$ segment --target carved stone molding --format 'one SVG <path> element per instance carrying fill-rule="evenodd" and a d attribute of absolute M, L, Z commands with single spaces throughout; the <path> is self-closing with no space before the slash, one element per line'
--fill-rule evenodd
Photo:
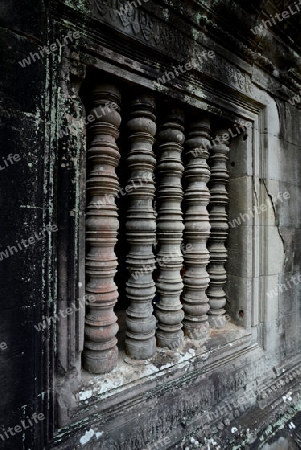
<path fill-rule="evenodd" d="M 118 220 L 117 208 L 115 202 L 115 198 L 118 192 L 119 185 L 115 170 L 118 165 L 120 157 L 116 141 L 119 135 L 118 129 L 121 122 L 120 111 L 120 94 L 118 89 L 111 85 L 98 85 L 93 92 L 92 106 L 96 115 L 95 108 L 101 108 L 102 114 L 97 114 L 97 118 L 91 127 L 90 133 L 92 137 L 90 146 L 87 152 L 88 163 L 90 167 L 87 180 L 87 192 L 89 197 L 86 218 L 86 240 L 89 251 L 86 258 L 86 273 L 89 279 L 86 286 L 87 295 L 92 299 L 88 301 L 88 310 L 86 315 L 85 338 L 85 347 L 83 357 L 84 368 L 93 373 L 105 373 L 110 371 L 116 366 L 118 357 L 117 341 L 115 336 L 118 330 L 117 319 L 113 309 L 118 297 L 117 288 L 114 281 L 117 265 L 117 260 L 114 249 L 117 240 Z M 116 109 L 105 107 L 108 102 L 115 103 Z"/>
<path fill-rule="evenodd" d="M 51 130 L 49 136 L 52 140 L 58 138 L 57 184 L 60 188 L 58 197 L 53 199 L 57 205 L 57 223 L 58 227 L 57 238 L 57 266 L 58 270 L 56 311 L 63 311 L 72 309 L 73 313 L 62 320 L 57 320 L 56 339 L 56 356 L 55 360 L 57 371 L 55 378 L 55 390 L 51 389 L 52 383 L 46 385 L 44 401 L 48 408 L 54 395 L 57 406 L 56 415 L 58 424 L 61 428 L 69 422 L 71 411 L 75 406 L 74 396 L 69 394 L 77 390 L 82 362 L 81 357 L 84 344 L 84 320 L 85 312 L 83 307 L 85 291 L 85 232 L 78 233 L 78 242 L 75 238 L 76 230 L 85 230 L 85 204 L 86 168 L 85 109 L 79 94 L 80 86 L 84 79 L 84 71 L 76 77 L 63 77 L 60 86 L 61 94 L 55 107 L 58 121 L 53 120 L 51 127 L 59 123 L 61 128 Z M 48 382 L 53 376 L 53 365 L 54 360 L 48 350 L 43 350 L 44 360 L 44 366 L 49 372 L 49 378 L 45 376 Z M 53 316 L 49 309 L 48 316 Z M 50 425 L 45 421 L 46 428 Z M 75 183 L 79 188 L 74 189 Z M 71 216 L 70 211 L 75 211 Z"/>
<path fill-rule="evenodd" d="M 206 338 L 209 334 L 209 326 L 207 313 L 209 309 L 209 301 L 206 295 L 206 290 L 209 283 L 209 276 L 206 270 L 209 260 L 209 253 L 206 247 L 207 241 L 210 235 L 210 231 L 209 214 L 207 208 L 210 198 L 210 194 L 207 184 L 210 178 L 210 171 L 206 161 L 209 156 L 210 138 L 210 119 L 204 118 L 190 124 L 188 136 L 185 145 L 188 162 L 185 168 L 184 180 L 185 184 L 185 191 L 184 196 L 186 203 L 186 209 L 184 218 L 185 228 L 184 235 L 186 244 L 184 255 L 185 267 L 183 301 L 185 314 L 184 327 L 185 334 L 190 338 L 195 339 L 201 339 Z"/>
<path fill-rule="evenodd" d="M 131 173 L 129 183 L 126 189 L 130 199 L 130 205 L 128 209 L 126 225 L 127 233 L 127 239 L 130 245 L 130 250 L 127 256 L 127 267 L 130 273 L 126 286 L 127 296 L 131 303 L 127 310 L 126 352 L 135 359 L 148 359 L 156 352 L 155 332 L 156 320 L 153 312 L 152 301 L 155 295 L 155 284 L 152 277 L 155 266 L 155 258 L 153 254 L 153 248 L 156 238 L 156 223 L 153 205 L 155 194 L 155 184 L 153 180 L 153 175 L 156 161 L 152 149 L 156 132 L 155 115 L 155 100 L 149 95 L 140 95 L 131 102 L 130 119 L 127 124 L 130 132 L 129 138 L 131 146 L 127 161 Z"/>
<path fill-rule="evenodd" d="M 183 287 L 181 272 L 183 261 L 181 250 L 182 234 L 184 227 L 182 218 L 181 205 L 183 194 L 181 183 L 183 168 L 181 160 L 182 145 L 184 141 L 184 120 L 183 111 L 172 108 L 161 126 L 158 135 L 158 162 L 157 203 L 158 207 L 157 228 L 157 243 L 158 247 L 157 260 L 159 268 L 159 276 L 157 282 L 157 289 L 159 296 L 156 313 L 158 321 L 157 344 L 164 347 L 175 348 L 179 347 L 183 342 L 182 321 L 184 315 L 181 304 L 180 297 Z"/>
<path fill-rule="evenodd" d="M 197 71 L 208 74 L 211 77 L 225 84 L 250 95 L 254 92 L 250 76 L 245 70 L 233 66 L 216 51 L 214 58 L 206 58 L 202 57 L 202 53 L 206 48 L 188 37 L 183 31 L 183 29 L 173 26 L 173 22 L 164 20 L 162 14 L 158 17 L 158 13 L 155 8 L 152 13 L 144 8 L 130 6 L 130 2 L 125 2 L 118 0 L 93 0 L 93 16 L 99 21 L 106 23 L 130 37 L 142 43 L 168 57 L 173 56 L 178 61 L 185 63 L 187 62 L 196 63 L 195 67 Z M 233 41 L 232 50 L 238 47 L 246 52 L 248 56 L 254 58 L 264 61 L 266 65 L 266 58 L 256 53 L 253 57 L 253 52 L 236 39 L 213 21 L 206 17 L 201 17 L 200 21 L 204 21 L 204 26 L 212 28 L 213 35 L 222 34 L 221 38 L 227 39 Z M 198 24 L 190 25 L 198 28 Z M 171 69 L 167 65 L 166 70 Z M 161 76 L 160 72 L 156 76 Z"/>
<path fill-rule="evenodd" d="M 226 275 L 225 264 L 227 260 L 227 250 L 225 245 L 228 235 L 228 227 L 227 207 L 229 199 L 227 189 L 227 185 L 229 177 L 227 169 L 227 160 L 228 160 L 230 133 L 225 129 L 219 129 L 215 135 L 214 144 L 211 149 L 211 172 L 210 191 L 211 195 L 210 206 L 210 213 L 211 235 L 208 243 L 208 247 L 210 254 L 210 263 L 208 268 L 208 272 L 210 276 L 210 283 L 207 291 L 207 295 L 210 301 L 209 322 L 212 327 L 217 328 L 223 328 L 226 323 L 225 311 L 226 299 L 224 288 L 227 276 Z"/>

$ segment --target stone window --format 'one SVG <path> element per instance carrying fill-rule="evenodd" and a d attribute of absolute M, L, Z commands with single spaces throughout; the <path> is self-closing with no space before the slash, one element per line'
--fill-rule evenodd
<path fill-rule="evenodd" d="M 229 146 L 234 124 L 209 113 L 137 88 L 120 85 L 111 81 L 96 84 L 93 88 L 86 86 L 85 99 L 87 114 L 87 164 L 86 241 L 86 294 L 85 339 L 83 355 L 83 367 L 91 373 L 102 374 L 112 371 L 118 364 L 119 350 L 130 359 L 140 361 L 152 359 L 158 347 L 175 351 L 205 343 L 210 337 L 210 330 L 224 330 L 227 324 L 225 287 L 227 279 L 226 273 L 229 199 L 227 190 L 229 178 L 228 170 Z"/>
<path fill-rule="evenodd" d="M 58 301 L 55 308 L 63 310 L 74 301 L 75 313 L 57 324 L 57 366 L 55 380 L 58 409 L 57 425 L 61 427 L 95 412 L 95 408 L 106 408 L 147 393 L 152 385 L 164 387 L 171 378 L 175 383 L 187 375 L 197 377 L 198 368 L 210 361 L 235 357 L 245 348 L 252 350 L 258 341 L 256 327 L 260 320 L 260 299 L 265 289 L 257 283 L 260 272 L 260 242 L 265 237 L 257 232 L 264 216 L 250 215 L 255 202 L 252 174 L 259 171 L 262 147 L 258 142 L 259 130 L 266 110 L 244 100 L 237 108 L 235 93 L 220 91 L 207 102 L 160 92 L 145 85 L 145 78 L 133 79 L 128 75 L 120 77 L 94 67 L 92 63 L 83 70 L 75 64 L 71 85 L 63 86 L 62 91 L 67 93 L 68 102 L 62 110 L 61 126 L 69 126 L 71 115 L 74 131 L 60 141 L 58 181 L 60 189 L 58 204 Z M 212 404 L 216 399 L 210 378 L 203 402 Z M 236 225 L 235 221 L 245 212 L 249 216 Z"/>

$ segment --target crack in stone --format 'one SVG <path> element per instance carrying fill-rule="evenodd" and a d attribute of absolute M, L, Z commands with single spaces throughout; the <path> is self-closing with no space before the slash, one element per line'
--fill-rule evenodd
<path fill-rule="evenodd" d="M 265 188 L 267 196 L 270 198 L 274 214 L 275 221 L 275 225 L 277 228 L 278 233 L 283 245 L 284 261 L 284 265 L 286 260 L 285 242 L 282 234 L 280 229 L 279 220 L 279 215 L 277 214 L 276 207 L 276 203 L 273 198 L 272 194 L 269 193 L 266 183 L 264 179 L 262 179 L 262 182 Z"/>

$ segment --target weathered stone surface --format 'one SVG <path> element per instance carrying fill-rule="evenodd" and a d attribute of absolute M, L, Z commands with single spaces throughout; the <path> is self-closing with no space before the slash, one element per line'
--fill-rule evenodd
<path fill-rule="evenodd" d="M 0 175 L 1 194 L 0 199 L 1 210 L 0 231 L 0 252 L 5 252 L 0 261 L 1 309 L 0 332 L 0 359 L 1 397 L 0 406 L 1 428 L 6 429 L 18 425 L 25 412 L 30 416 L 35 411 L 42 412 L 41 402 L 36 393 L 43 391 L 41 374 L 37 368 L 41 360 L 41 342 L 33 324 L 40 320 L 44 299 L 46 301 L 44 264 L 45 260 L 45 249 L 53 238 L 46 233 L 46 237 L 26 247 L 20 243 L 22 239 L 28 239 L 41 231 L 49 221 L 49 217 L 44 217 L 45 205 L 48 201 L 47 184 L 44 174 L 44 169 L 47 164 L 44 159 L 45 140 L 43 118 L 43 104 L 45 68 L 42 64 L 28 68 L 27 72 L 19 66 L 18 61 L 37 49 L 37 42 L 27 37 L 26 32 L 41 34 L 41 24 L 36 14 L 41 7 L 40 2 L 18 5 L 16 1 L 1 5 L 0 58 L 1 71 L 0 96 L 0 138 L 1 142 Z M 30 433 L 16 434 L 0 441 L 0 449 L 13 450 L 27 444 L 30 448 L 32 441 L 32 428 Z M 11 155 L 19 155 L 19 159 L 6 167 L 4 162 Z M 29 18 L 36 19 L 35 27 L 30 22 Z M 41 442 L 40 434 L 36 440 L 38 446 Z M 21 35 L 16 29 L 22 30 Z"/>
<path fill-rule="evenodd" d="M 225 265 L 227 261 L 227 253 L 226 242 L 228 235 L 228 227 L 227 207 L 229 200 L 227 189 L 229 177 L 227 169 L 228 154 L 230 150 L 228 146 L 229 145 L 230 135 L 226 129 L 219 129 L 214 136 L 215 140 L 211 148 L 211 160 L 210 191 L 210 204 L 209 209 L 211 230 L 208 248 L 210 255 L 210 263 L 208 268 L 208 272 L 210 276 L 210 282 L 207 291 L 207 295 L 209 299 L 210 309 L 208 313 L 211 326 L 217 328 L 223 328 L 225 325 L 225 317 L 226 295 L 224 291 L 224 286 L 226 282 L 226 272 Z"/>
<path fill-rule="evenodd" d="M 94 449 L 115 450 L 194 447 L 196 439 L 205 447 L 205 438 L 212 439 L 225 449 L 234 447 L 254 449 L 300 446 L 300 329 L 300 197 L 300 98 L 300 15 L 296 14 L 256 34 L 251 29 L 288 7 L 290 3 L 276 0 L 268 2 L 238 0 L 185 2 L 181 1 L 142 2 L 120 16 L 117 10 L 127 2 L 109 0 L 54 1 L 42 3 L 12 2 L 1 5 L 1 61 L 5 78 L 1 83 L 1 135 L 3 142 L 0 166 L 11 152 L 22 154 L 20 162 L 0 171 L 1 197 L 1 253 L 37 232 L 50 223 L 57 223 L 60 232 L 1 259 L 2 301 L 1 341 L 8 347 L 0 351 L 3 400 L 0 404 L 2 432 L 19 424 L 34 412 L 45 412 L 45 420 L 0 442 L 0 447 L 9 450 L 20 448 Z M 236 124 L 241 120 L 253 123 L 245 141 L 243 132 L 232 140 L 229 162 L 230 186 L 229 218 L 245 213 L 245 209 L 266 202 L 272 207 L 229 232 L 227 301 L 225 310 L 231 319 L 222 330 L 214 329 L 204 348 L 184 338 L 182 353 L 160 348 L 147 364 L 128 360 L 120 349 L 120 357 L 129 369 L 123 373 L 118 365 L 110 374 L 94 376 L 80 372 L 83 328 L 82 311 L 66 318 L 53 319 L 54 313 L 74 300 L 84 288 L 83 216 L 85 192 L 84 174 L 85 110 L 80 104 L 79 93 L 87 107 L 86 93 L 93 83 L 102 81 L 104 72 L 113 84 L 123 85 L 125 96 L 120 115 L 128 120 L 129 101 L 141 86 L 156 97 L 159 114 L 164 101 L 177 100 L 182 109 L 192 109 L 198 121 L 200 112 L 211 118 Z M 65 46 L 22 68 L 19 62 L 71 31 L 80 31 L 80 43 Z M 288 202 L 276 202 L 278 191 L 292 194 Z M 33 327 L 47 316 L 50 321 L 40 333 Z M 178 67 L 178 73 L 163 82 L 157 79 Z M 70 135 L 60 136 L 60 126 L 72 125 Z M 195 67 L 182 72 L 178 64 L 194 63 Z M 203 50 L 215 52 L 212 58 L 201 57 Z"/>
<path fill-rule="evenodd" d="M 86 235 L 88 250 L 86 261 L 86 272 L 89 279 L 86 287 L 87 295 L 93 297 L 87 301 L 88 307 L 85 322 L 85 348 L 83 356 L 84 368 L 92 373 L 105 373 L 112 370 L 117 364 L 118 354 L 116 334 L 118 330 L 117 318 L 113 310 L 118 297 L 117 287 L 114 281 L 117 265 L 117 260 L 114 250 L 117 241 L 118 219 L 117 208 L 115 202 L 119 185 L 115 170 L 118 165 L 120 156 L 116 141 L 119 135 L 118 129 L 122 120 L 119 113 L 120 103 L 120 92 L 114 85 L 105 84 L 96 86 L 91 95 L 91 112 L 99 107 L 104 111 L 91 127 L 91 144 L 87 152 L 88 162 L 91 168 L 87 180 L 87 189 L 89 197 L 89 202 L 87 206 Z M 117 107 L 113 109 L 106 106 L 114 102 Z"/>
<path fill-rule="evenodd" d="M 157 282 L 157 287 L 159 298 L 156 313 L 158 319 L 157 342 L 159 346 L 177 349 L 183 342 L 182 320 L 184 316 L 180 299 L 183 287 L 181 273 L 183 258 L 181 251 L 182 237 L 184 227 L 181 208 L 183 193 L 181 181 L 184 169 L 181 160 L 181 155 L 185 138 L 184 133 L 184 120 L 183 111 L 175 108 L 170 108 L 164 117 L 158 133 L 158 152 L 157 173 L 158 177 L 157 188 L 157 238 L 158 244 L 157 261 L 159 268 L 159 274 Z"/>
<path fill-rule="evenodd" d="M 184 256 L 185 267 L 183 301 L 183 308 L 185 312 L 184 326 L 185 334 L 192 339 L 206 339 L 209 334 L 209 326 L 207 313 L 209 309 L 209 301 L 206 295 L 206 290 L 210 281 L 206 268 L 209 262 L 209 252 L 206 246 L 210 233 L 210 229 L 209 214 L 207 210 L 210 197 L 210 192 L 207 186 L 210 178 L 210 170 L 207 164 L 207 160 L 209 156 L 210 142 L 210 119 L 203 118 L 197 122 L 193 122 L 189 124 L 189 132 L 186 141 L 186 164 L 184 176 L 185 186 L 184 198 L 186 201 L 186 209 L 184 217 L 185 230 L 184 235 L 186 244 Z"/>
<path fill-rule="evenodd" d="M 156 241 L 156 224 L 153 203 L 155 195 L 155 184 L 153 179 L 156 160 L 152 149 L 154 142 L 154 136 L 156 132 L 155 115 L 155 100 L 150 96 L 142 94 L 131 101 L 130 119 L 127 124 L 131 146 L 127 160 L 131 173 L 128 185 L 130 204 L 128 208 L 126 221 L 127 237 L 130 247 L 127 257 L 127 267 L 130 274 L 126 287 L 127 297 L 131 303 L 127 310 L 127 328 L 125 345 L 127 353 L 135 359 L 147 359 L 153 356 L 156 350 L 156 341 L 155 336 L 156 320 L 154 316 L 152 303 L 156 290 L 152 276 L 155 268 L 155 258 L 153 254 L 153 247 Z"/>

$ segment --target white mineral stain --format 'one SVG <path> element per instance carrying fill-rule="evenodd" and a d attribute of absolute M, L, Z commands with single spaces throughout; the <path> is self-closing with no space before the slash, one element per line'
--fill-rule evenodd
<path fill-rule="evenodd" d="M 95 433 L 93 429 L 91 428 L 90 430 L 85 433 L 85 435 L 80 438 L 80 441 L 81 445 L 84 445 L 91 440 L 91 439 L 94 435 Z"/>
<path fill-rule="evenodd" d="M 92 396 L 92 390 L 88 390 L 88 391 L 81 392 L 79 393 L 79 397 L 78 397 L 80 401 L 86 400 Z"/>

